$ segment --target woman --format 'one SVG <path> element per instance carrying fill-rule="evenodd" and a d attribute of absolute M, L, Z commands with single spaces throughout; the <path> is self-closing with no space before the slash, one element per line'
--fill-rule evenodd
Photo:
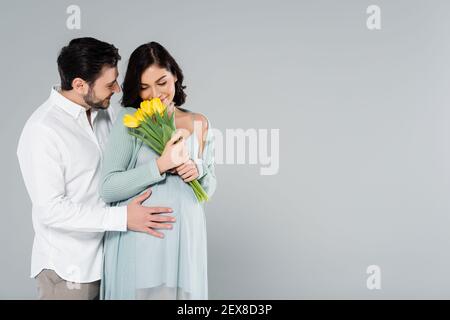
<path fill-rule="evenodd" d="M 154 235 L 136 232 L 109 232 L 105 234 L 104 251 L 104 268 L 100 298 L 107 299 L 208 299 L 206 225 L 203 204 L 199 204 L 188 182 L 197 178 L 210 198 L 216 187 L 214 164 L 214 143 L 210 123 L 204 116 L 180 107 L 185 101 L 183 74 L 177 63 L 164 47 L 154 41 L 138 47 L 131 55 L 123 85 L 122 110 L 113 126 L 103 160 L 102 173 L 101 195 L 105 202 L 115 205 L 125 205 L 135 196 L 144 192 L 151 186 L 152 196 L 143 202 L 143 206 L 166 206 L 172 208 L 176 220 L 163 235 L 159 229 L 160 225 L 152 231 Z M 161 156 L 129 134 L 122 121 L 125 114 L 133 114 L 139 106 L 141 101 L 158 98 L 167 106 L 169 115 L 175 113 L 176 134 L 167 144 Z M 171 157 L 171 154 L 189 154 L 191 158 Z M 180 136 L 182 141 L 174 143 Z"/>

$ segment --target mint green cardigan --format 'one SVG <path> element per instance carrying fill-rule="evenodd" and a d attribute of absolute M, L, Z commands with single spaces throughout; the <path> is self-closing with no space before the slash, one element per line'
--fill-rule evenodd
<path fill-rule="evenodd" d="M 100 188 L 100 195 L 106 203 L 115 203 L 124 201 L 139 194 L 149 187 L 165 179 L 167 173 L 160 174 L 155 159 L 146 164 L 135 167 L 137 156 L 141 146 L 142 142 L 129 134 L 128 128 L 124 126 L 122 120 L 125 114 L 133 114 L 137 109 L 128 107 L 121 110 L 111 130 L 109 138 L 103 158 L 102 164 Z M 208 126 L 206 140 L 201 160 L 195 157 L 191 159 L 196 162 L 199 173 L 198 180 L 210 198 L 214 194 L 217 183 L 215 174 L 214 161 L 215 146 L 214 137 L 209 120 L 207 118 Z"/>

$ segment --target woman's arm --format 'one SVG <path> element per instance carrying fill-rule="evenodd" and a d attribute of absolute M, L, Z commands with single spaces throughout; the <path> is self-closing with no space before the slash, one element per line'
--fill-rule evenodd
<path fill-rule="evenodd" d="M 131 114 L 136 110 L 132 108 L 124 108 L 119 114 L 112 128 L 103 158 L 100 191 L 100 195 L 106 203 L 112 203 L 126 200 L 140 193 L 150 186 L 159 182 L 165 179 L 166 173 L 161 174 L 157 165 L 156 159 L 152 159 L 150 162 L 132 169 L 128 170 L 127 169 L 136 151 L 136 145 L 140 142 L 128 133 L 128 128 L 124 126 L 122 120 L 124 115 L 128 113 Z"/>

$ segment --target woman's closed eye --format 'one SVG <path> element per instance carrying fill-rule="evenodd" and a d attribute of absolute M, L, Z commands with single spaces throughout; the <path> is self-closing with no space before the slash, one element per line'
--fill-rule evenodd
<path fill-rule="evenodd" d="M 141 86 L 140 88 L 141 90 L 145 90 L 149 88 L 148 86 Z M 167 84 L 167 82 L 161 82 L 163 83 L 159 83 L 156 85 L 163 86 Z"/>

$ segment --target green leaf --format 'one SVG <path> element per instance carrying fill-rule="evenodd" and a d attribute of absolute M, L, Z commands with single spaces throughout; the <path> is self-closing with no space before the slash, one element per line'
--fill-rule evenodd
<path fill-rule="evenodd" d="M 175 121 L 174 117 L 175 111 L 173 112 L 172 113 L 170 120 L 170 125 L 174 132 L 176 129 Z"/>
<path fill-rule="evenodd" d="M 163 124 L 164 122 L 164 120 L 163 120 L 158 112 L 155 112 L 156 120 L 159 124 Z"/>
<path fill-rule="evenodd" d="M 158 137 L 162 137 L 162 131 L 160 125 L 156 122 L 151 119 L 150 120 L 145 123 L 155 132 L 155 133 Z"/>
<path fill-rule="evenodd" d="M 162 137 L 159 137 L 147 123 L 142 123 L 142 127 L 150 137 L 156 141 L 161 147 L 162 145 Z"/>
<path fill-rule="evenodd" d="M 159 154 L 163 153 L 162 152 L 162 150 L 156 145 L 151 141 L 147 139 L 141 135 L 137 134 L 133 132 L 129 132 L 130 134 L 131 135 L 142 141 L 148 146 L 152 149 Z"/>
<path fill-rule="evenodd" d="M 162 124 L 162 129 L 166 137 L 168 137 L 168 140 L 170 140 L 170 138 L 171 138 L 174 131 L 171 127 L 166 124 Z"/>
<path fill-rule="evenodd" d="M 199 202 L 208 201 L 209 199 L 208 195 L 207 194 L 201 185 L 198 180 L 194 180 L 190 182 L 189 183 L 189 184 L 192 188 Z"/>
<path fill-rule="evenodd" d="M 168 116 L 168 114 L 167 107 L 164 111 L 164 112 L 163 116 L 165 123 L 169 125 L 170 124 L 170 120 Z"/>

